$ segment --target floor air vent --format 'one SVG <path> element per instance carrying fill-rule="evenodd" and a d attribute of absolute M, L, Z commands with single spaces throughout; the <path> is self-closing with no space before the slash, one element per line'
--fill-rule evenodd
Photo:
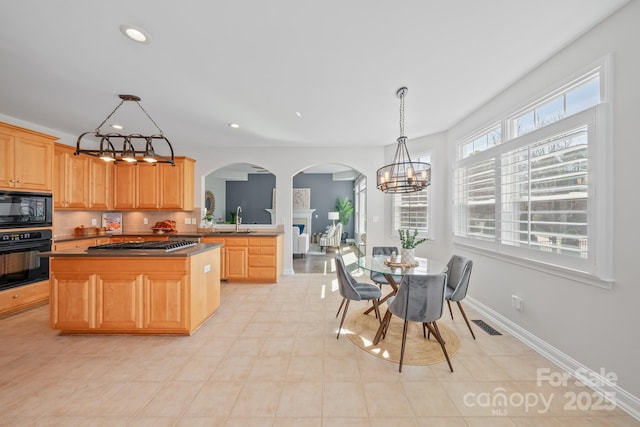
<path fill-rule="evenodd" d="M 492 327 L 482 320 L 472 320 L 477 326 L 486 332 L 490 335 L 501 335 L 501 333 L 496 330 Z"/>

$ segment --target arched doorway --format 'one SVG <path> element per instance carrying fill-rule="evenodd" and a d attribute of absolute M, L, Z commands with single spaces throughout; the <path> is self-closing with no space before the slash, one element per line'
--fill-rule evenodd
<path fill-rule="evenodd" d="M 351 251 L 356 255 L 363 249 L 361 236 L 366 232 L 366 177 L 358 171 L 346 165 L 328 163 L 308 167 L 300 171 L 292 177 L 292 225 L 305 228 L 301 232 L 308 235 L 309 247 L 307 253 L 303 254 L 294 252 L 294 260 L 301 259 L 305 261 L 294 261 L 294 272 L 318 272 L 323 266 L 314 266 L 314 260 L 321 264 L 331 257 L 336 250 L 344 250 Z M 324 236 L 330 235 L 333 239 L 320 239 Z M 331 233 L 339 228 L 337 237 Z M 300 245 L 294 244 L 294 248 L 300 249 Z M 322 246 L 329 241 L 329 246 Z"/>

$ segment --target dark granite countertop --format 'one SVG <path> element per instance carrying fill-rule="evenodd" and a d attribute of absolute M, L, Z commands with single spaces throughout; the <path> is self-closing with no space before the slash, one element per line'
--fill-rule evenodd
<path fill-rule="evenodd" d="M 284 231 L 272 230 L 253 230 L 249 232 L 240 231 L 239 233 L 227 231 L 195 232 L 183 232 L 159 234 L 151 232 L 137 232 L 117 234 L 112 234 L 85 236 L 63 235 L 55 235 L 54 242 L 60 242 L 76 240 L 93 239 L 105 237 L 138 237 L 136 236 L 146 237 L 150 236 L 157 237 L 165 236 L 175 238 L 182 238 L 186 239 L 193 238 L 200 238 L 206 236 L 228 236 L 232 237 L 249 236 L 257 236 L 261 237 L 268 236 L 276 236 L 284 234 Z"/>

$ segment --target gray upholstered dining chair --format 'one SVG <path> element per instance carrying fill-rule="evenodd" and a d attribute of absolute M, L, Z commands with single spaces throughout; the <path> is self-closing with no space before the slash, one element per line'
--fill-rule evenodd
<path fill-rule="evenodd" d="M 383 339 L 386 334 L 392 314 L 404 320 L 399 370 L 401 372 L 404 358 L 408 321 L 423 323 L 423 334 L 426 328 L 436 339 L 441 347 L 451 371 L 453 370 L 444 342 L 436 322 L 442 316 L 444 304 L 444 296 L 447 277 L 445 273 L 430 275 L 405 275 L 400 284 L 397 294 L 389 304 L 388 309 L 380 326 Z"/>
<path fill-rule="evenodd" d="M 390 256 L 394 251 L 396 255 L 400 255 L 397 247 L 387 246 L 374 246 L 372 249 L 372 255 L 374 256 L 381 255 Z M 383 285 L 389 285 L 389 283 L 383 274 L 379 272 L 370 271 L 370 277 L 372 281 L 381 287 Z"/>
<path fill-rule="evenodd" d="M 376 286 L 369 283 L 359 283 L 347 270 L 343 259 L 341 253 L 336 253 L 335 256 L 338 285 L 340 294 L 343 298 L 336 316 L 337 318 L 344 305 L 343 315 L 341 319 L 336 338 L 338 339 L 348 310 L 349 304 L 351 300 L 357 301 L 368 300 L 372 301 L 377 319 L 381 319 L 378 306 L 378 301 L 381 296 L 381 290 Z"/>
<path fill-rule="evenodd" d="M 458 255 L 453 255 L 447 265 L 447 287 L 445 290 L 445 296 L 452 321 L 453 315 L 450 302 L 455 300 L 470 332 L 475 341 L 476 338 L 466 315 L 460 301 L 464 299 L 467 293 L 469 284 L 471 271 L 473 266 L 472 260 Z"/>

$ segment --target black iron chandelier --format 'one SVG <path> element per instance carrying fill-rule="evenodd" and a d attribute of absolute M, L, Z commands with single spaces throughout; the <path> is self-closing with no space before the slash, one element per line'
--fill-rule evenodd
<path fill-rule="evenodd" d="M 83 154 L 100 158 L 105 161 L 110 162 L 116 162 L 123 161 L 131 163 L 136 163 L 140 160 L 150 163 L 169 163 L 175 166 L 173 149 L 171 144 L 157 124 L 140 104 L 140 97 L 133 95 L 119 95 L 121 101 L 115 108 L 95 130 L 83 133 L 78 137 L 75 155 Z M 101 128 L 114 114 L 123 104 L 126 100 L 135 102 L 157 129 L 159 133 L 151 135 L 133 134 L 124 135 L 119 133 L 102 133 Z M 171 156 L 165 156 L 157 154 L 153 145 L 157 141 L 166 145 Z M 81 143 L 84 137 L 89 135 L 95 138 L 92 142 L 96 146 L 92 148 L 81 148 Z M 144 145 L 144 150 L 136 148 L 136 146 L 141 147 Z M 119 151 L 115 146 L 122 147 Z"/>
<path fill-rule="evenodd" d="M 420 191 L 430 185 L 431 175 L 431 166 L 429 163 L 412 161 L 409 154 L 406 144 L 407 137 L 404 134 L 404 99 L 408 90 L 405 86 L 397 90 L 396 94 L 400 100 L 400 136 L 397 140 L 397 146 L 392 163 L 378 169 L 377 174 L 377 188 L 386 193 L 408 193 Z"/>

